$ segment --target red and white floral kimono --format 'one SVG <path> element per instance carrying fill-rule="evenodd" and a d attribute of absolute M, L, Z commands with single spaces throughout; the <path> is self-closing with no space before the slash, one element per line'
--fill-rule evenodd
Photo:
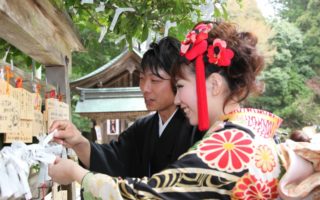
<path fill-rule="evenodd" d="M 200 199 L 261 199 L 269 200 L 278 198 L 277 186 L 280 173 L 280 166 L 275 143 L 273 139 L 275 132 L 282 122 L 280 118 L 266 111 L 255 109 L 243 108 L 224 116 L 223 121 L 215 124 L 208 131 L 201 141 L 197 143 L 184 154 L 173 164 L 159 173 L 154 175 L 150 178 L 133 178 L 119 179 L 110 177 L 106 175 L 89 173 L 83 178 L 82 185 L 85 199 Z"/>

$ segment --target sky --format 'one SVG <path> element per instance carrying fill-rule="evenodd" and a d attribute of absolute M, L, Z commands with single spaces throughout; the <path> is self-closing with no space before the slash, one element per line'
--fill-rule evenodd
<path fill-rule="evenodd" d="M 258 7 L 262 13 L 264 17 L 273 17 L 275 14 L 274 10 L 272 6 L 269 2 L 269 0 L 256 0 Z"/>

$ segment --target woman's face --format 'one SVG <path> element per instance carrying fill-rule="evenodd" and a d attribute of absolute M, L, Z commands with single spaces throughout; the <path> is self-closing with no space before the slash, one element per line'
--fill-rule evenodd
<path fill-rule="evenodd" d="M 183 67 L 182 76 L 184 78 L 178 77 L 176 80 L 176 85 L 177 91 L 174 102 L 175 104 L 180 106 L 181 108 L 185 113 L 188 118 L 191 125 L 197 125 L 198 123 L 198 116 L 197 103 L 196 82 L 195 74 L 194 73 L 190 71 L 190 66 L 181 66 Z"/>

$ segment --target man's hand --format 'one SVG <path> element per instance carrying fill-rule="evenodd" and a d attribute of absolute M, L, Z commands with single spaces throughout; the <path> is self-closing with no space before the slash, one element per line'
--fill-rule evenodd
<path fill-rule="evenodd" d="M 50 133 L 56 129 L 57 131 L 54 136 L 54 138 L 53 140 L 58 143 L 63 145 L 68 148 L 73 148 L 77 145 L 81 143 L 86 141 L 86 139 L 82 136 L 80 131 L 76 128 L 74 124 L 67 120 L 57 120 L 53 122 L 49 130 Z"/>
<path fill-rule="evenodd" d="M 67 120 L 57 120 L 52 123 L 52 124 L 49 130 L 51 132 L 55 130 L 57 130 L 57 131 L 54 135 L 53 141 L 63 145 L 68 148 L 72 148 L 76 153 L 78 157 L 87 169 L 88 168 L 90 167 L 90 155 L 91 151 L 89 139 L 88 141 L 75 126 L 74 124 Z"/>

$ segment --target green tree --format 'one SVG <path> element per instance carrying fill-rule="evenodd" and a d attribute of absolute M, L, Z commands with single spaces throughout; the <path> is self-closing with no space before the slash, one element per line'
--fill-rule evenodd
<path fill-rule="evenodd" d="M 270 0 L 271 4 L 272 3 L 279 14 L 281 18 L 288 20 L 290 22 L 295 22 L 307 9 L 309 0 Z"/>
<path fill-rule="evenodd" d="M 104 1 L 105 8 L 105 12 L 95 12 L 95 8 L 99 6 L 99 1 L 92 4 L 81 4 L 79 0 L 65 0 L 62 4 L 58 2 L 57 6 L 67 10 L 75 26 L 79 31 L 84 45 L 87 51 L 73 54 L 73 69 L 71 79 L 75 79 L 87 74 L 106 63 L 124 50 L 127 43 L 131 49 L 133 42 L 133 37 L 137 41 L 138 45 L 145 41 L 151 31 L 155 32 L 159 36 L 164 34 L 166 21 L 177 22 L 177 27 L 173 28 L 169 30 L 169 35 L 177 37 L 182 40 L 189 29 L 194 25 L 194 21 L 198 21 L 202 13 L 194 8 L 206 2 L 205 0 L 171 0 L 161 1 L 148 0 L 140 1 L 142 0 L 123 1 L 115 0 Z M 227 17 L 226 1 L 221 0 L 214 0 L 209 3 L 216 6 L 213 14 L 217 17 Z M 135 9 L 135 12 L 125 12 L 121 14 L 113 30 L 109 29 L 115 14 L 116 7 L 131 7 Z M 88 120 L 81 117 L 73 112 L 72 120 L 77 126 L 83 130 L 88 129 Z M 100 44 L 98 41 L 101 30 L 101 27 L 107 27 L 108 31 Z M 114 42 L 124 35 L 125 39 L 118 44 Z M 73 101 L 73 109 L 76 102 L 77 101 Z M 242 0 L 236 0 L 238 4 Z M 77 96 L 73 96 L 73 99 L 77 99 Z"/>
<path fill-rule="evenodd" d="M 4 40 L 0 38 L 0 59 L 2 59 L 6 56 L 5 62 L 10 63 L 11 59 L 13 62 L 14 66 L 24 70 L 24 71 L 31 72 L 32 70 L 32 64 L 33 62 L 38 66 L 41 64 L 34 62 L 31 58 L 24 54 L 19 50 Z M 7 52 L 7 57 L 6 55 Z"/>
<path fill-rule="evenodd" d="M 165 25 L 167 21 L 176 22 L 177 26 L 173 28 L 169 29 L 169 34 L 182 40 L 189 29 L 193 26 L 195 22 L 199 21 L 202 14 L 198 8 L 202 5 L 206 3 L 206 0 L 168 0 L 164 1 L 146 0 L 136 0 L 122 1 L 116 0 L 102 1 L 98 2 L 96 1 L 92 4 L 83 4 L 78 0 L 64 0 L 62 3 L 57 0 L 56 4 L 67 11 L 76 27 L 79 31 L 85 47 L 88 51 L 85 53 L 76 53 L 73 57 L 73 65 L 77 67 L 73 71 L 72 79 L 82 76 L 90 72 L 106 63 L 122 51 L 128 44 L 131 49 L 134 42 L 139 45 L 148 38 L 149 34 L 153 31 L 153 41 L 158 36 L 162 36 L 165 31 Z M 209 1 L 209 3 L 215 7 L 212 16 L 219 17 L 227 17 L 226 1 L 220 0 Z M 118 7 L 121 8 L 133 8 L 135 12 L 123 12 L 119 17 L 115 25 L 113 30 L 110 30 Z M 107 28 L 107 32 L 101 43 L 98 42 L 102 27 Z M 104 2 L 105 10 L 102 12 L 95 12 L 101 2 Z M 125 38 L 118 43 L 114 42 L 123 37 Z M 239 4 L 242 0 L 234 0 Z"/>
<path fill-rule="evenodd" d="M 264 72 L 261 77 L 266 84 L 265 92 L 261 97 L 249 99 L 250 104 L 273 112 L 284 119 L 284 126 L 292 128 L 300 128 L 310 123 L 316 123 L 320 121 L 319 116 L 315 111 L 320 110 L 315 101 L 316 96 L 306 85 L 306 80 L 316 74 L 307 63 L 307 59 L 301 53 L 304 49 L 302 32 L 292 24 L 284 20 L 280 20 L 279 22 L 273 22 L 275 35 L 273 37 L 270 41 L 277 49 L 273 61 Z"/>
<path fill-rule="evenodd" d="M 320 0 L 273 0 L 272 2 L 275 4 L 281 4 L 279 11 L 281 17 L 286 19 L 290 22 L 294 24 L 302 31 L 303 35 L 304 47 L 305 45 L 304 51 L 300 53 L 307 56 L 308 63 L 320 76 L 320 51 L 319 47 L 320 43 L 320 28 L 319 30 L 320 22 L 320 15 L 319 11 L 320 5 Z"/>

